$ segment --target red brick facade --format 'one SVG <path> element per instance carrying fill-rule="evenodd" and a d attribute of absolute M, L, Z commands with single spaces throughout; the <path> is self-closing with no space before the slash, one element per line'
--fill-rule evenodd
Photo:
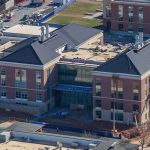
<path fill-rule="evenodd" d="M 101 102 L 101 109 L 100 107 L 101 115 L 101 120 L 104 120 L 111 121 L 110 118 L 110 114 L 112 110 L 111 106 L 111 102 L 122 103 L 123 105 L 123 111 L 122 109 L 123 117 L 123 121 L 121 122 L 128 123 L 128 118 L 130 121 L 130 123 L 132 123 L 134 114 L 133 107 L 134 104 L 139 106 L 139 115 L 137 119 L 142 122 L 143 122 L 146 120 L 145 115 L 149 116 L 149 108 L 147 108 L 148 104 L 148 92 L 145 98 L 145 80 L 147 79 L 148 83 L 147 84 L 147 92 L 149 87 L 149 85 L 148 87 L 149 82 L 148 78 L 146 78 L 141 80 L 139 79 L 132 79 L 132 76 L 131 78 L 119 77 L 120 78 L 118 79 L 123 81 L 123 97 L 122 99 L 114 98 L 111 97 L 111 81 L 112 77 L 108 77 L 103 75 L 96 76 L 98 75 L 94 75 L 93 78 L 93 104 L 94 112 L 96 109 L 96 100 L 100 100 Z M 139 87 L 139 99 L 137 100 L 133 100 L 133 86 L 134 82 L 137 82 Z M 101 96 L 96 96 L 96 80 L 101 80 Z M 105 114 L 106 110 L 108 113 L 108 115 L 106 117 Z M 94 115 L 94 119 L 96 119 Z M 147 107 L 146 105 L 147 103 Z M 129 117 L 126 117 L 127 116 Z"/>
<path fill-rule="evenodd" d="M 142 7 L 143 9 L 143 22 L 142 24 L 143 28 L 143 32 L 145 35 L 149 35 L 150 33 L 150 27 L 149 29 L 150 23 L 150 19 L 148 14 L 150 14 L 150 4 L 142 3 L 138 2 L 134 3 L 133 2 L 131 3 L 123 1 L 124 2 L 119 1 L 121 2 L 116 1 L 118 2 L 112 1 L 114 2 L 110 2 L 111 10 L 111 14 L 110 18 L 104 17 L 104 25 L 107 30 L 108 28 L 108 22 L 111 22 L 111 26 L 110 30 L 113 31 L 119 31 L 119 27 L 118 29 L 119 24 L 123 24 L 123 30 L 120 32 L 128 32 L 128 29 L 129 23 L 133 24 L 133 32 L 136 33 L 141 32 L 138 29 L 138 16 L 139 12 L 138 11 L 139 7 Z M 119 21 L 118 18 L 118 11 L 119 5 L 123 6 L 123 21 Z M 129 6 L 133 6 L 133 23 L 129 22 Z"/>

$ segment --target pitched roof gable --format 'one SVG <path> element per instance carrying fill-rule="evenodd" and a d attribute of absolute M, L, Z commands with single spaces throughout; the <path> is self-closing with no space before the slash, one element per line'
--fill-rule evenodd
<path fill-rule="evenodd" d="M 32 64 L 37 65 L 42 65 L 42 62 L 41 61 L 35 52 L 32 46 L 30 45 L 28 45 L 24 47 L 23 48 L 16 51 L 8 55 L 0 60 L 0 61 L 4 61 L 18 63 Z"/>
<path fill-rule="evenodd" d="M 95 71 L 107 72 L 114 73 L 130 74 L 135 75 L 140 75 L 139 71 L 137 69 L 132 62 L 128 57 L 126 54 L 127 53 L 122 53 L 124 54 L 121 54 L 103 64 L 95 69 Z"/>

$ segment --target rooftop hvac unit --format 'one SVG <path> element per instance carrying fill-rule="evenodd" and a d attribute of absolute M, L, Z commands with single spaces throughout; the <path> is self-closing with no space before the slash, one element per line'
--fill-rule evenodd
<path fill-rule="evenodd" d="M 89 144 L 89 149 L 91 150 L 95 148 L 97 145 L 98 144 L 92 143 Z"/>
<path fill-rule="evenodd" d="M 75 142 L 73 142 L 72 144 L 71 142 L 71 147 L 75 148 L 79 147 L 79 143 Z"/>

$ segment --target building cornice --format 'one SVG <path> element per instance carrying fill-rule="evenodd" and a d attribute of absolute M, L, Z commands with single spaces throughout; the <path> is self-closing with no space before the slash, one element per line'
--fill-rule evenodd
<path fill-rule="evenodd" d="M 140 6 L 138 5 L 143 6 L 149 6 L 150 4 L 149 2 L 145 2 L 131 1 L 125 1 L 121 0 L 123 1 L 118 1 L 112 0 L 111 3 L 114 4 L 125 4 L 132 5 L 130 4 L 135 5 L 136 5 Z"/>
<path fill-rule="evenodd" d="M 117 73 L 105 72 L 97 71 L 93 71 L 93 76 L 99 76 L 110 77 L 117 76 L 121 78 L 129 79 L 133 79 L 140 80 L 142 79 L 141 75 L 134 75 L 121 73 Z"/>
<path fill-rule="evenodd" d="M 47 68 L 51 65 L 52 65 L 57 62 L 59 61 L 60 57 L 61 56 L 57 57 L 58 58 L 51 60 L 53 61 L 50 61 L 47 63 L 43 65 L 39 65 L 29 64 L 20 63 L 10 62 L 0 61 L 0 64 L 1 66 L 12 67 L 20 68 L 31 69 L 43 70 Z"/>

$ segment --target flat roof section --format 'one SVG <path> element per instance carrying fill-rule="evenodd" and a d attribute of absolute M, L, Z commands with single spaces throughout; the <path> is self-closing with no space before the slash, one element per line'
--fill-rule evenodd
<path fill-rule="evenodd" d="M 13 34 L 30 35 L 37 36 L 41 35 L 41 26 L 37 26 L 27 25 L 23 25 L 17 24 L 19 25 L 16 25 L 7 29 L 4 31 L 3 30 L 4 35 Z M 49 27 L 49 33 L 54 31 L 58 28 L 53 27 Z"/>

